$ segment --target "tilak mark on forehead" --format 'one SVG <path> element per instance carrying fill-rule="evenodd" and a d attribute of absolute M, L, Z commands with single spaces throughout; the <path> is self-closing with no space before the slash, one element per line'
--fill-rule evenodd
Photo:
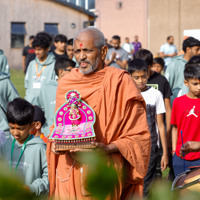
<path fill-rule="evenodd" d="M 80 46 L 81 47 L 84 45 L 81 43 Z"/>

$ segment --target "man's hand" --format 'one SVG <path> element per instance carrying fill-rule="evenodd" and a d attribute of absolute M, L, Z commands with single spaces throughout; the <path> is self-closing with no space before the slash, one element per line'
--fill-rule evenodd
<path fill-rule="evenodd" d="M 189 141 L 184 144 L 182 146 L 180 150 L 179 158 L 180 156 L 181 158 L 187 154 L 191 152 L 196 152 L 200 151 L 200 142 L 193 141 Z"/>
<path fill-rule="evenodd" d="M 171 53 L 173 54 L 168 54 L 168 57 L 173 57 L 177 55 L 176 53 Z"/>
<path fill-rule="evenodd" d="M 61 155 L 67 153 L 64 151 L 56 151 L 55 142 L 52 142 L 51 149 L 51 151 L 55 154 Z"/>
<path fill-rule="evenodd" d="M 114 153 L 119 151 L 116 145 L 112 143 L 108 145 L 102 144 L 104 143 L 95 142 L 91 142 L 92 145 L 96 146 L 96 150 L 104 151 L 106 153 Z"/>
<path fill-rule="evenodd" d="M 114 50 L 111 55 L 111 60 L 113 61 L 114 60 L 116 56 L 116 52 Z"/>
<path fill-rule="evenodd" d="M 168 164 L 168 155 L 163 155 L 161 161 L 161 170 L 163 171 L 167 168 Z"/>

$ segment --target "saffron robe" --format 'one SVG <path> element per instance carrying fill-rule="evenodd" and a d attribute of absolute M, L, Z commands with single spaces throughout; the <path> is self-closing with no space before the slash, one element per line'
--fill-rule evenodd
<path fill-rule="evenodd" d="M 149 160 L 151 147 L 150 134 L 146 118 L 145 103 L 133 80 L 126 71 L 112 67 L 106 67 L 101 70 L 88 75 L 83 75 L 78 68 L 73 69 L 70 73 L 65 75 L 59 82 L 56 97 L 56 110 L 64 103 L 66 102 L 65 95 L 68 90 L 76 90 L 80 91 L 81 99 L 91 106 L 96 114 L 96 121 L 94 127 L 96 135 L 96 141 L 107 145 L 114 142 L 120 151 L 117 153 L 113 153 L 109 156 L 118 172 L 118 179 L 119 183 L 110 199 L 128 199 L 133 193 L 142 196 L 143 188 L 143 179 L 145 176 L 147 171 Z M 50 141 L 47 145 L 47 154 L 50 188 L 50 197 L 57 199 L 89 199 L 92 197 L 83 196 L 81 192 L 81 183 L 80 164 L 74 161 L 68 152 L 62 155 L 54 154 L 51 150 L 51 145 Z M 122 178 L 122 172 L 125 167 L 126 169 L 126 177 L 124 181 Z M 51 131 L 53 130 L 54 126 L 52 126 Z"/>

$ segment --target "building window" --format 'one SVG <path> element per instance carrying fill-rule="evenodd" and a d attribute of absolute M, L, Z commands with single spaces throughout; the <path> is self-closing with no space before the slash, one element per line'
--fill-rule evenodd
<path fill-rule="evenodd" d="M 76 5 L 77 1 L 75 0 L 70 0 L 69 2 Z"/>
<path fill-rule="evenodd" d="M 79 6 L 85 9 L 86 9 L 86 2 L 85 1 L 87 0 L 79 0 Z"/>
<path fill-rule="evenodd" d="M 88 10 L 95 9 L 95 0 L 87 0 L 88 2 L 87 1 L 88 5 Z"/>
<path fill-rule="evenodd" d="M 91 27 L 95 27 L 94 21 L 87 21 L 83 22 L 83 28 Z"/>
<path fill-rule="evenodd" d="M 24 40 L 26 32 L 25 27 L 25 23 L 12 22 L 11 25 L 11 48 L 23 48 L 24 46 Z"/>
<path fill-rule="evenodd" d="M 58 34 L 58 24 L 56 23 L 45 23 L 45 32 L 49 33 L 52 37 L 53 37 Z"/>

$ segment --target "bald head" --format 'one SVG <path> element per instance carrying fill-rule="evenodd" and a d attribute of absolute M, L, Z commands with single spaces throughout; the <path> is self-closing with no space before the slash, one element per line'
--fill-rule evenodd
<path fill-rule="evenodd" d="M 107 46 L 105 46 L 105 42 L 104 35 L 98 29 L 94 28 L 87 28 L 80 31 L 75 35 L 74 40 L 74 55 L 79 65 L 80 72 L 86 75 L 87 75 L 102 69 L 104 67 L 104 63 L 105 57 L 107 53 Z"/>
<path fill-rule="evenodd" d="M 87 35 L 92 39 L 93 39 L 94 43 L 94 46 L 98 48 L 99 49 L 101 49 L 104 45 L 105 47 L 105 40 L 104 36 L 102 32 L 96 28 L 87 28 L 83 29 L 77 32 L 75 36 L 74 37 L 74 43 L 76 39 L 80 39 L 80 37 L 86 34 Z"/>

